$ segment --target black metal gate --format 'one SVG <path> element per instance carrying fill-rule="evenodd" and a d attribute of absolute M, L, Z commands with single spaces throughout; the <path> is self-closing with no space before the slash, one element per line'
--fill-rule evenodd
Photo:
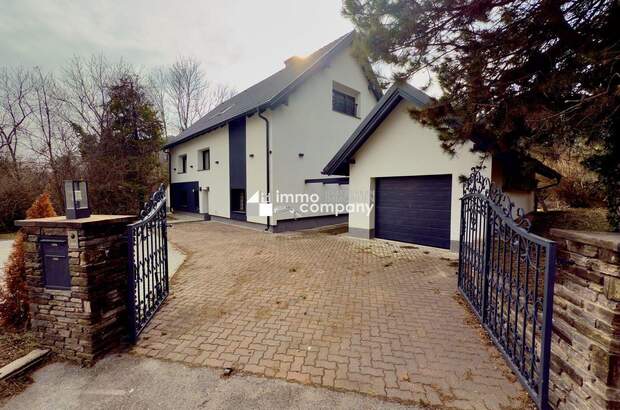
<path fill-rule="evenodd" d="M 458 288 L 474 311 L 492 339 L 539 407 L 545 410 L 548 406 L 548 395 L 553 293 L 556 257 L 556 246 L 554 242 L 530 233 L 530 223 L 521 208 L 516 208 L 510 197 L 475 169 L 465 183 L 461 206 L 460 245 Z"/>
<path fill-rule="evenodd" d="M 164 186 L 162 184 L 144 206 L 140 214 L 140 220 L 128 226 L 129 266 L 129 285 L 128 302 L 130 325 L 130 335 L 134 343 L 141 332 L 146 326 L 168 295 L 169 291 L 167 237 L 166 199 Z"/>

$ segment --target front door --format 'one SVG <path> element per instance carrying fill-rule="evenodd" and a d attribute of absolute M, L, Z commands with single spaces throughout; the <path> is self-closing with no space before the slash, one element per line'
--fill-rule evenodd
<path fill-rule="evenodd" d="M 171 204 L 174 211 L 188 212 L 195 213 L 199 213 L 199 186 L 198 182 L 186 182 L 182 183 L 173 183 L 171 186 Z"/>

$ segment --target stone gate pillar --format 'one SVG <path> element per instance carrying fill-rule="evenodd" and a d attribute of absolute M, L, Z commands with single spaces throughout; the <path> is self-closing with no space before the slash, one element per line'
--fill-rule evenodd
<path fill-rule="evenodd" d="M 136 217 L 123 215 L 93 215 L 87 218 L 69 220 L 64 217 L 56 217 L 15 221 L 25 236 L 24 246 L 26 265 L 26 277 L 29 293 L 32 330 L 43 345 L 66 359 L 89 365 L 106 352 L 118 346 L 127 333 L 127 253 L 126 225 Z"/>
<path fill-rule="evenodd" d="M 554 409 L 620 409 L 620 233 L 575 231 L 552 229 L 551 234 L 558 244 L 558 265 L 554 296 L 552 353 L 550 381 L 550 404 Z"/>

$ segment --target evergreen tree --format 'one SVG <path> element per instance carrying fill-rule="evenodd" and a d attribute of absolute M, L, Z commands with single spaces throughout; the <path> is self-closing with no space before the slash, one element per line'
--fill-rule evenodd
<path fill-rule="evenodd" d="M 345 0 L 343 13 L 352 20 L 362 35 L 359 50 L 374 62 L 381 61 L 396 67 L 396 80 L 407 79 L 419 71 L 429 69 L 445 93 L 433 105 L 412 115 L 426 125 L 438 129 L 444 148 L 450 151 L 465 141 L 473 140 L 478 150 L 491 153 L 500 153 L 512 150 L 523 153 L 561 143 L 567 146 L 578 143 L 586 143 L 595 152 L 585 163 L 599 174 L 599 182 L 606 195 L 612 226 L 617 226 L 620 219 L 620 108 L 620 2 L 612 0 Z"/>
<path fill-rule="evenodd" d="M 106 106 L 107 122 L 100 136 L 85 133 L 78 129 L 81 135 L 81 151 L 85 167 L 85 177 L 89 183 L 89 194 L 93 209 L 100 213 L 130 214 L 138 212 L 142 203 L 147 199 L 149 195 L 164 179 L 164 170 L 160 156 L 160 151 L 163 145 L 162 126 L 156 111 L 147 98 L 144 90 L 134 77 L 125 77 L 109 88 L 109 101 Z"/>

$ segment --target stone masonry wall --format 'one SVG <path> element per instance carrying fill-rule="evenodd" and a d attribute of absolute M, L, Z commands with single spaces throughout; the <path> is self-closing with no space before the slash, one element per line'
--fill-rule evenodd
<path fill-rule="evenodd" d="M 66 236 L 70 230 L 64 227 L 26 226 L 21 229 L 26 234 L 25 249 L 27 280 L 29 291 L 32 329 L 43 345 L 50 347 L 54 352 L 65 358 L 85 364 L 90 364 L 107 351 L 116 347 L 127 333 L 126 291 L 127 287 L 127 250 L 125 234 L 126 223 L 101 225 L 84 225 L 74 231 L 78 233 L 78 247 L 73 247 L 69 241 L 69 267 L 71 278 L 71 290 L 45 289 L 39 241 L 42 235 L 57 235 Z"/>
<path fill-rule="evenodd" d="M 550 384 L 550 403 L 552 407 L 560 409 L 620 409 L 620 234 L 584 232 L 561 230 L 552 230 L 552 238 L 558 242 L 558 254 L 557 277 L 555 285 L 551 371 Z"/>

